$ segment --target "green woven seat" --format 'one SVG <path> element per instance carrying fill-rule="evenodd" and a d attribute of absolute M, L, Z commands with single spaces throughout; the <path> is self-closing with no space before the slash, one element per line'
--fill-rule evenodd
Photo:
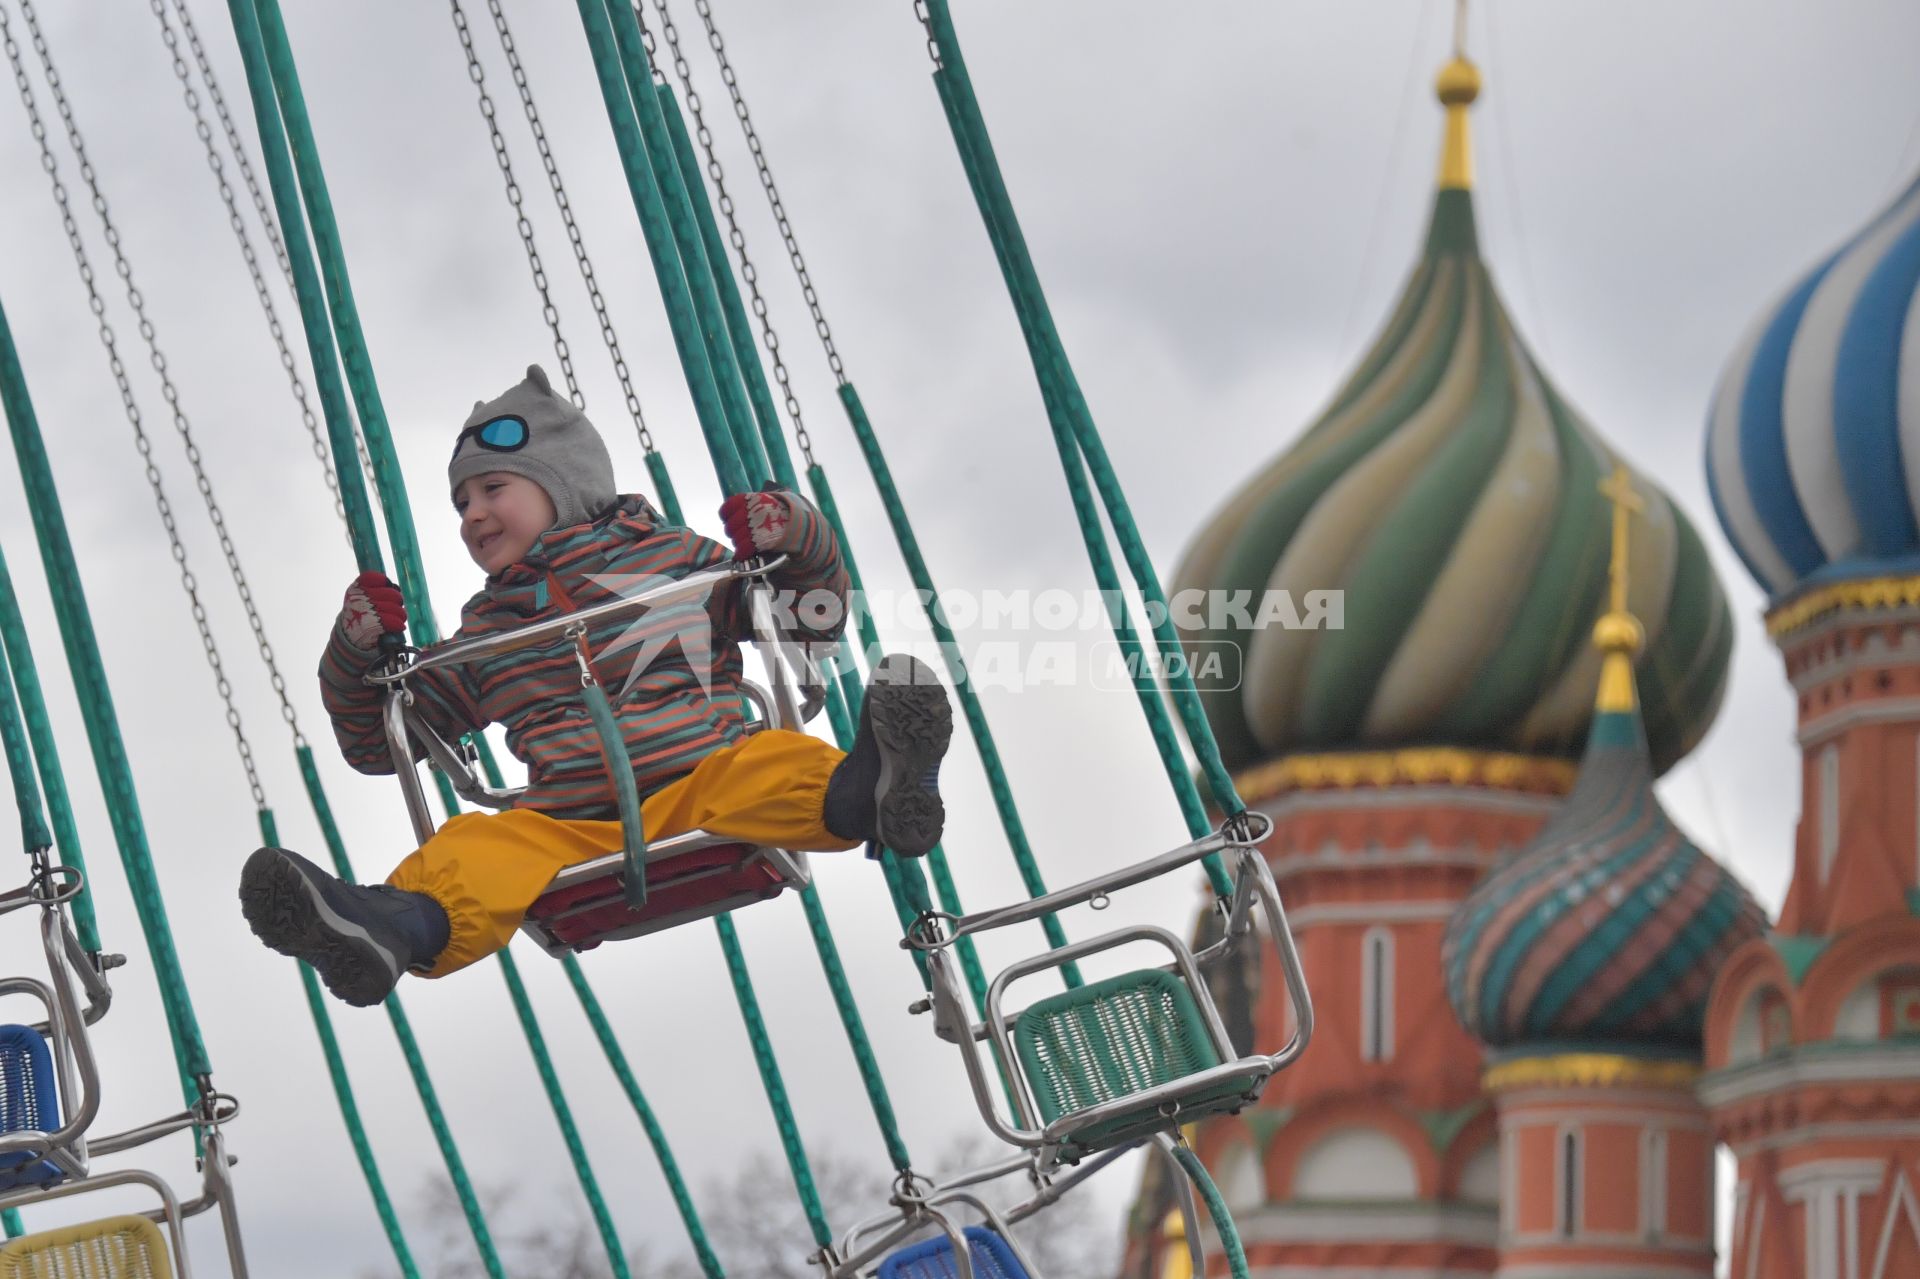
<path fill-rule="evenodd" d="M 151 1220 L 136 1216 L 123 1216 L 19 1237 L 0 1245 L 0 1279 L 173 1279 L 174 1273 L 164 1236 Z"/>
<path fill-rule="evenodd" d="M 1104 1102 L 1118 1099 L 1213 1068 L 1222 1063 L 1191 992 L 1180 978 L 1164 970 L 1152 969 L 1125 974 L 1039 1001 L 1016 1016 L 1013 1038 L 1044 1124 Z M 1251 1068 L 1179 1097 L 1178 1123 L 1239 1109 L 1269 1073 L 1263 1068 Z M 1172 1126 L 1158 1106 L 1148 1104 L 1072 1134 L 1070 1144 L 1078 1154 L 1103 1149 Z"/>

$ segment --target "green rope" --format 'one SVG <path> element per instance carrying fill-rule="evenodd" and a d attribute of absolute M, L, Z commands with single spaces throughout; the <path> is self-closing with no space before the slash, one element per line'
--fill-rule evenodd
<path fill-rule="evenodd" d="M 808 468 L 809 483 L 818 506 L 828 520 L 840 542 L 845 566 L 855 599 L 865 597 L 863 581 L 851 551 L 844 524 L 825 470 L 816 463 Z M 973 937 L 961 937 L 956 949 L 977 1014 L 985 1018 L 987 983 Z M 965 914 L 943 847 L 935 846 L 927 858 L 942 909 L 955 915 Z M 862 644 L 870 652 L 877 652 L 882 646 L 869 609 L 855 610 Z M 897 901 L 903 932 L 910 928 L 917 915 Z M 885 870 L 898 877 L 898 859 L 889 855 L 881 859 Z M 926 976 L 923 952 L 915 949 L 908 951 L 922 968 L 923 985 Z M 1078 984 L 1077 966 L 1070 965 L 1073 983 Z"/>
<path fill-rule="evenodd" d="M 1086 459 L 1129 568 L 1141 593 L 1159 615 L 1151 628 L 1172 674 L 1169 680 L 1172 696 L 1211 787 L 1230 813 L 1243 811 L 1210 729 L 1192 679 L 1178 659 L 1183 648 L 1168 616 L 1166 597 L 1071 366 L 1053 319 L 996 159 L 965 65 L 946 0 L 928 0 L 927 12 L 944 64 L 938 75 L 951 124 L 968 136 L 977 178 L 975 189 L 991 231 L 1003 242 L 1002 265 L 1010 290 L 1024 298 L 1023 325 L 1036 367 L 1051 364 L 1068 424 Z"/>
<path fill-rule="evenodd" d="M 201 1098 L 195 1079 L 211 1074 L 211 1066 L 172 937 L 148 843 L 124 743 L 49 462 L 4 309 L 0 307 L 0 401 L 5 410 L 57 616 L 112 827 L 159 987 L 186 1101 L 191 1107 Z"/>
<path fill-rule="evenodd" d="M 0 640 L 12 672 L 12 685 L 17 689 L 29 743 L 52 824 L 54 841 L 62 864 L 86 872 L 85 861 L 42 687 L 5 557 L 0 554 Z M 102 950 L 90 887 L 82 891 L 70 904 L 77 937 L 85 951 L 96 955 Z"/>
<path fill-rule="evenodd" d="M 666 309 L 672 336 L 699 422 L 724 492 L 744 491 L 746 485 L 718 389 L 710 369 L 701 323 L 674 245 L 674 238 L 653 166 L 649 163 L 605 0 L 578 0 L 578 7 L 627 182 Z"/>
<path fill-rule="evenodd" d="M 585 977 L 575 955 L 562 955 L 561 964 L 585 1011 L 590 1024 L 643 1127 L 694 1249 L 703 1274 L 709 1279 L 724 1279 L 724 1270 L 710 1242 L 662 1127 L 640 1088 L 601 1005 Z"/>
<path fill-rule="evenodd" d="M 774 477 L 787 489 L 798 491 L 797 478 L 785 449 L 776 408 L 754 342 L 751 326 L 739 293 L 726 266 L 728 260 L 726 243 L 717 225 L 710 198 L 692 199 L 692 192 L 706 193 L 703 178 L 677 97 L 668 84 L 654 86 L 660 112 L 666 125 L 681 193 L 697 225 L 700 263 L 717 296 L 735 369 L 743 376 L 746 394 L 764 451 L 771 463 Z M 685 245 L 680 248 L 683 262 L 689 261 Z M 688 274 L 694 274 L 695 266 L 689 262 Z"/>
<path fill-rule="evenodd" d="M 664 1132 L 638 1084 L 601 1005 L 575 956 L 570 953 L 561 956 L 561 963 L 591 1025 L 607 1059 L 642 1124 L 666 1180 L 705 1275 L 710 1279 L 724 1279 L 724 1273 L 712 1248 Z M 482 755 L 482 763 L 490 785 L 504 789 L 506 782 L 491 754 Z M 657 476 L 664 479 L 664 460 Z M 671 484 L 663 486 L 670 496 Z"/>
<path fill-rule="evenodd" d="M 927 601 L 925 610 L 987 778 L 995 808 L 1026 891 L 1032 897 L 1043 896 L 1048 891 L 1014 800 L 1008 776 L 983 709 L 972 686 L 958 642 L 939 601 L 939 594 L 883 451 L 853 382 L 841 382 L 837 393 L 852 428 L 916 591 Z M 1058 917 L 1048 913 L 1041 922 L 1050 946 L 1057 949 L 1068 943 Z M 1063 978 L 1070 988 L 1084 983 L 1076 962 L 1061 966 Z M 878 643 L 871 617 L 862 612 L 862 639 L 869 647 Z M 815 480 L 816 493 L 825 490 L 824 473 Z M 943 865 L 934 864 L 936 882 L 946 873 Z M 957 902 L 945 908 L 962 914 Z"/>
<path fill-rule="evenodd" d="M 794 1176 L 801 1203 L 816 1244 L 824 1248 L 832 1243 L 832 1234 L 816 1184 L 813 1179 L 780 1069 L 772 1050 L 771 1043 L 731 917 L 724 913 L 713 918 L 770 1106 L 773 1110 L 779 1139 Z"/>
<path fill-rule="evenodd" d="M 383 571 L 384 565 L 368 496 L 358 469 L 346 462 L 359 452 L 327 306 L 327 294 L 315 262 L 299 200 L 299 184 L 290 155 L 254 0 L 228 0 L 230 18 L 242 59 L 270 189 L 292 273 L 310 359 L 333 454 L 343 462 L 337 469 L 340 494 L 358 568 L 362 571 Z"/>
<path fill-rule="evenodd" d="M 645 461 L 654 483 L 660 509 L 668 515 L 671 522 L 685 526 L 680 513 L 680 504 L 664 457 L 656 451 L 646 453 Z"/>
<path fill-rule="evenodd" d="M 280 205 L 279 181 L 273 181 L 285 241 L 305 240 L 307 230 L 324 268 L 320 279 L 339 354 L 368 451 L 400 583 L 409 603 L 412 635 L 423 647 L 439 639 L 406 491 L 354 298 L 343 246 L 278 0 L 251 0 L 259 20 L 256 30 L 286 131 L 269 143 L 263 134 L 263 151 L 281 154 L 289 145 L 306 216 Z M 355 534 L 355 543 L 374 540 L 370 517 L 362 503 L 359 509 L 366 526 Z M 338 457 L 352 457 L 355 450 L 339 451 L 341 443 L 352 444 L 350 434 L 342 441 L 329 414 L 329 427 Z M 352 466 L 338 467 L 345 490 Z M 357 490 L 362 483 L 356 472 L 350 482 Z"/>
<path fill-rule="evenodd" d="M 3 1225 L 7 1238 L 12 1239 L 21 1237 L 25 1232 L 24 1225 L 17 1209 L 11 1208 L 0 1210 L 0 1225 Z"/>
<path fill-rule="evenodd" d="M 582 692 L 600 744 L 603 763 L 615 794 L 623 838 L 623 899 L 634 909 L 644 908 L 647 900 L 646 871 L 646 844 L 640 797 L 629 752 L 605 690 L 596 681 L 583 684 Z"/>
<path fill-rule="evenodd" d="M 742 378 L 759 410 L 754 417 L 761 429 L 757 437 L 747 428 L 748 414 L 731 409 L 724 415 L 741 471 L 737 482 L 730 481 L 718 456 L 714 462 L 725 492 L 739 492 L 775 479 L 790 489 L 797 489 L 797 479 L 773 407 L 735 280 L 725 268 L 726 258 L 674 96 L 667 86 L 653 83 L 636 14 L 626 5 L 607 4 L 606 11 L 612 14 L 630 103 L 637 106 L 637 120 L 608 103 L 617 134 L 633 119 L 634 136 L 623 141 L 623 156 L 630 150 L 656 174 L 675 253 L 696 299 L 711 299 L 700 309 L 729 332 L 730 344 L 721 344 L 710 328 L 706 330 L 710 350 L 717 350 L 720 357 L 687 372 L 689 377 L 715 378 L 730 373 L 715 395 L 727 404 L 739 403 Z M 830 716 L 840 748 L 848 749 L 852 739 L 852 714 L 856 714 L 863 694 L 852 662 L 840 666 L 840 682 L 827 687 Z M 897 865 L 888 887 L 923 875 L 917 866 Z M 652 157 L 674 155 L 655 164 Z"/>
<path fill-rule="evenodd" d="M 559 1082 L 554 1065 L 516 963 L 510 951 L 503 948 L 497 955 L 513 1001 L 534 1054 L 537 1068 L 590 1207 L 615 1279 L 630 1279 L 630 1273 L 610 1210 L 594 1176 L 586 1150 Z"/>
<path fill-rule="evenodd" d="M 420 1279 L 420 1272 L 414 1260 L 378 1168 L 317 977 L 309 965 L 297 963 L 315 1030 L 319 1035 L 331 1082 L 356 1156 L 375 1203 L 376 1210 L 405 1279 Z M 263 844 L 272 847 L 279 847 L 277 824 L 271 809 L 261 808 L 257 814 Z"/>
<path fill-rule="evenodd" d="M 284 237 L 290 244 L 303 240 L 308 223 L 323 263 L 326 311 L 321 311 L 311 272 L 298 281 L 304 320 L 330 318 L 368 448 L 403 591 L 412 603 L 411 626 L 417 643 L 432 644 L 438 637 L 407 496 L 355 306 L 343 250 L 291 50 L 276 0 L 230 0 L 248 70 Z M 509 955 L 502 951 L 500 958 L 531 1051 L 616 1273 L 625 1276 L 625 1260 L 540 1031 Z M 365 562 L 370 547 L 377 564 L 377 540 L 365 502 L 349 505 L 349 520 L 357 555 Z M 345 422 L 329 411 L 329 431 L 341 456 L 353 455 Z M 293 199 L 294 178 L 284 156 L 289 143 L 307 218 Z M 263 100 L 271 96 L 284 114 L 284 135 Z M 341 476 L 342 487 L 359 490 L 360 479 L 348 466 Z M 441 794 L 453 812 L 451 788 L 440 775 Z"/>
<path fill-rule="evenodd" d="M 697 400 L 718 401 L 731 453 L 710 451 L 723 489 L 738 493 L 776 472 L 790 488 L 795 480 L 736 291 L 731 316 L 722 302 L 733 285 L 698 175 L 682 169 L 692 153 L 669 90 L 653 84 L 635 14 L 625 5 L 582 3 L 582 11 L 611 119 L 658 272 L 664 260 L 672 269 L 662 276 L 662 291 L 670 297 L 683 281 L 705 340 L 706 361 L 682 361 Z M 716 921 L 728 966 L 792 1175 L 818 1242 L 825 1247 L 831 1236 L 732 922 L 723 916 Z M 891 1160 L 904 1170 L 911 1162 L 815 886 L 801 892 L 813 941 Z M 852 723 L 844 704 L 846 690 L 828 685 L 830 714 L 843 750 L 851 743 Z M 749 417 L 742 377 L 759 379 L 762 417 Z M 614 48 L 610 50 L 602 19 L 611 19 Z M 634 180 L 643 168 L 652 182 Z M 751 424 L 757 420 L 762 432 L 756 439 Z M 656 242 L 662 229 L 671 240 Z M 706 212 L 703 240 L 700 209 Z"/>
<path fill-rule="evenodd" d="M 930 0 L 927 8 L 944 65 L 934 78 L 964 165 L 1025 335 L 1083 535 L 1121 650 L 1134 672 L 1136 688 L 1191 835 L 1197 838 L 1210 829 L 1203 804 L 1173 734 L 1159 687 L 1152 679 L 1138 635 L 1127 620 L 1118 580 L 1082 466 L 1090 466 L 1127 562 L 1145 599 L 1165 615 L 1165 598 L 1074 381 L 1022 238 L 968 84 L 944 3 Z M 1164 617 L 1152 628 L 1171 669 L 1173 698 L 1215 795 L 1231 814 L 1243 811 L 1179 658 L 1179 640 Z M 1218 856 L 1209 856 L 1204 862 L 1214 890 L 1224 897 L 1232 887 Z"/>
<path fill-rule="evenodd" d="M 616 1279 L 630 1279 L 624 1251 L 564 1091 L 537 1016 L 510 950 L 503 948 L 495 954 L 544 1090 L 572 1161 L 576 1177 L 589 1206 Z M 449 819 L 461 813 L 460 803 L 448 776 L 436 769 L 433 774 L 444 812 Z M 488 764 L 489 772 L 497 776 L 497 765 Z"/>
<path fill-rule="evenodd" d="M 490 1279 L 505 1279 L 506 1273 L 492 1239 L 484 1213 L 444 1113 L 399 995 L 391 994 L 383 1003 L 469 1228 Z M 323 790 L 311 748 L 304 745 L 296 749 L 298 763 L 314 813 L 338 876 L 350 882 L 357 882 L 327 796 Z"/>
<path fill-rule="evenodd" d="M 50 849 L 53 842 L 42 809 L 39 790 L 9 664 L 0 656 L 0 731 L 21 824 L 23 850 L 32 853 Z"/>
<path fill-rule="evenodd" d="M 1176 1157 L 1202 1195 L 1228 1257 L 1232 1279 L 1249 1279 L 1248 1264 L 1240 1236 L 1224 1197 L 1193 1150 L 1183 1142 L 1173 1145 Z"/>

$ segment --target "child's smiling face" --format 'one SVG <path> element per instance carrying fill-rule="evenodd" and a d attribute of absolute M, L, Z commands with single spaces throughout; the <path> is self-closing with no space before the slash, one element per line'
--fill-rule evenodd
<path fill-rule="evenodd" d="M 557 516 L 551 498 L 541 486 L 526 477 L 511 472 L 487 472 L 467 478 L 454 494 L 454 504 L 461 517 L 461 536 L 472 558 L 490 577 L 524 558 L 540 535 L 552 527 Z"/>

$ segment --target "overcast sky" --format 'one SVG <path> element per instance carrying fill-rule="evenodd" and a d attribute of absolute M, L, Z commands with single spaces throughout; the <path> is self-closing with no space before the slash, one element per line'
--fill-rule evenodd
<path fill-rule="evenodd" d="M 1429 82 L 1447 53 L 1451 8 L 1437 0 L 1189 5 L 976 0 L 957 14 L 976 86 L 1063 334 L 1156 557 L 1165 568 L 1245 471 L 1287 446 L 1368 342 L 1417 250 L 1441 129 Z M 1728 702 L 1707 742 L 1662 784 L 1670 808 L 1772 907 L 1783 891 L 1799 797 L 1788 690 L 1758 621 L 1761 599 L 1719 537 L 1700 472 L 1702 418 L 1722 361 L 1749 320 L 1822 252 L 1865 221 L 1920 159 L 1920 8 L 1894 0 L 1501 3 L 1476 5 L 1468 42 L 1488 81 L 1475 117 L 1483 245 L 1520 327 L 1571 400 L 1687 509 L 1713 548 L 1741 626 Z M 250 803 L 24 116 L 0 105 L 0 284 L 66 503 L 181 950 L 220 1084 L 247 1107 L 232 1135 L 255 1273 L 306 1279 L 380 1265 L 387 1253 L 338 1120 L 292 965 L 259 949 L 235 909 L 234 878 L 256 839 Z M 1091 584 L 1020 337 L 946 130 L 909 2 L 714 4 L 843 353 L 874 418 L 941 584 L 971 589 Z M 447 442 L 469 406 L 553 357 L 445 5 L 288 0 L 287 16 L 444 620 L 478 584 L 441 495 Z M 328 740 L 310 672 L 352 566 L 151 15 L 44 0 L 46 34 L 309 735 Z M 697 1187 L 773 1138 L 709 926 L 595 952 L 585 963 Z M 507 9 L 648 413 L 693 517 L 718 505 L 572 5 L 511 0 Z M 1182 827 L 1131 696 L 1082 688 L 984 694 L 1040 859 L 1056 885 L 1178 843 Z M 471 1167 L 489 1185 L 520 1179 L 557 1214 L 580 1203 L 496 970 L 404 992 Z M 116 862 L 10 453 L 0 461 L 0 536 L 30 615 L 112 947 L 135 954 L 100 1036 L 110 1078 L 104 1127 L 131 1126 L 177 1105 L 157 999 Z M 928 1161 L 954 1134 L 977 1129 L 953 1051 L 903 1011 L 916 991 L 876 871 L 853 856 L 815 862 L 910 1143 Z M 786 902 L 744 912 L 739 923 L 810 1144 L 884 1160 L 796 909 Z M 286 843 L 318 854 L 290 749 L 122 297 L 104 289 Z M 870 586 L 907 586 L 703 48 L 695 61 L 822 461 L 836 484 Z M 522 959 L 598 1170 L 629 1244 L 676 1237 L 660 1179 L 558 969 L 530 947 Z M 589 400 L 629 488 L 646 473 L 512 98 L 500 110 Z M 383 1016 L 335 1009 L 385 1173 L 406 1201 L 438 1162 Z M 970 906 L 1009 900 L 1018 890 L 976 761 L 963 744 L 947 774 L 951 850 Z M 396 787 L 322 762 L 362 875 L 382 876 L 408 842 Z M 200 0 L 195 13 L 251 144 L 251 117 L 224 6 Z M 1109 916 L 1183 925 L 1197 898 L 1189 881 L 1119 899 Z M 30 924 L 15 915 L 0 943 L 14 972 L 31 966 Z M 474 24 L 495 91 L 511 91 L 483 9 Z M 116 284 L 91 215 L 82 225 L 102 283 Z M 192 1170 L 182 1142 L 154 1160 L 183 1182 Z M 1035 932 L 989 950 L 1004 961 L 1039 943 Z M 221 1274 L 218 1244 L 202 1235 L 201 1273 Z M 1118 1206 L 1132 1175 L 1113 1173 L 1098 1192 Z"/>

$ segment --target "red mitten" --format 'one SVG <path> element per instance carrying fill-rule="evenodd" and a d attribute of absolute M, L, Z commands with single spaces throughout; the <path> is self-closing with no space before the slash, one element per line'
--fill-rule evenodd
<path fill-rule="evenodd" d="M 790 543 L 796 531 L 790 494 L 762 491 L 731 495 L 725 500 L 719 512 L 738 559 L 748 559 L 756 556 L 784 553 L 793 549 Z"/>
<path fill-rule="evenodd" d="M 407 614 L 401 590 L 389 579 L 379 572 L 366 572 L 357 577 L 347 588 L 338 624 L 350 644 L 361 650 L 373 650 L 384 633 L 404 634 L 407 623 Z"/>

